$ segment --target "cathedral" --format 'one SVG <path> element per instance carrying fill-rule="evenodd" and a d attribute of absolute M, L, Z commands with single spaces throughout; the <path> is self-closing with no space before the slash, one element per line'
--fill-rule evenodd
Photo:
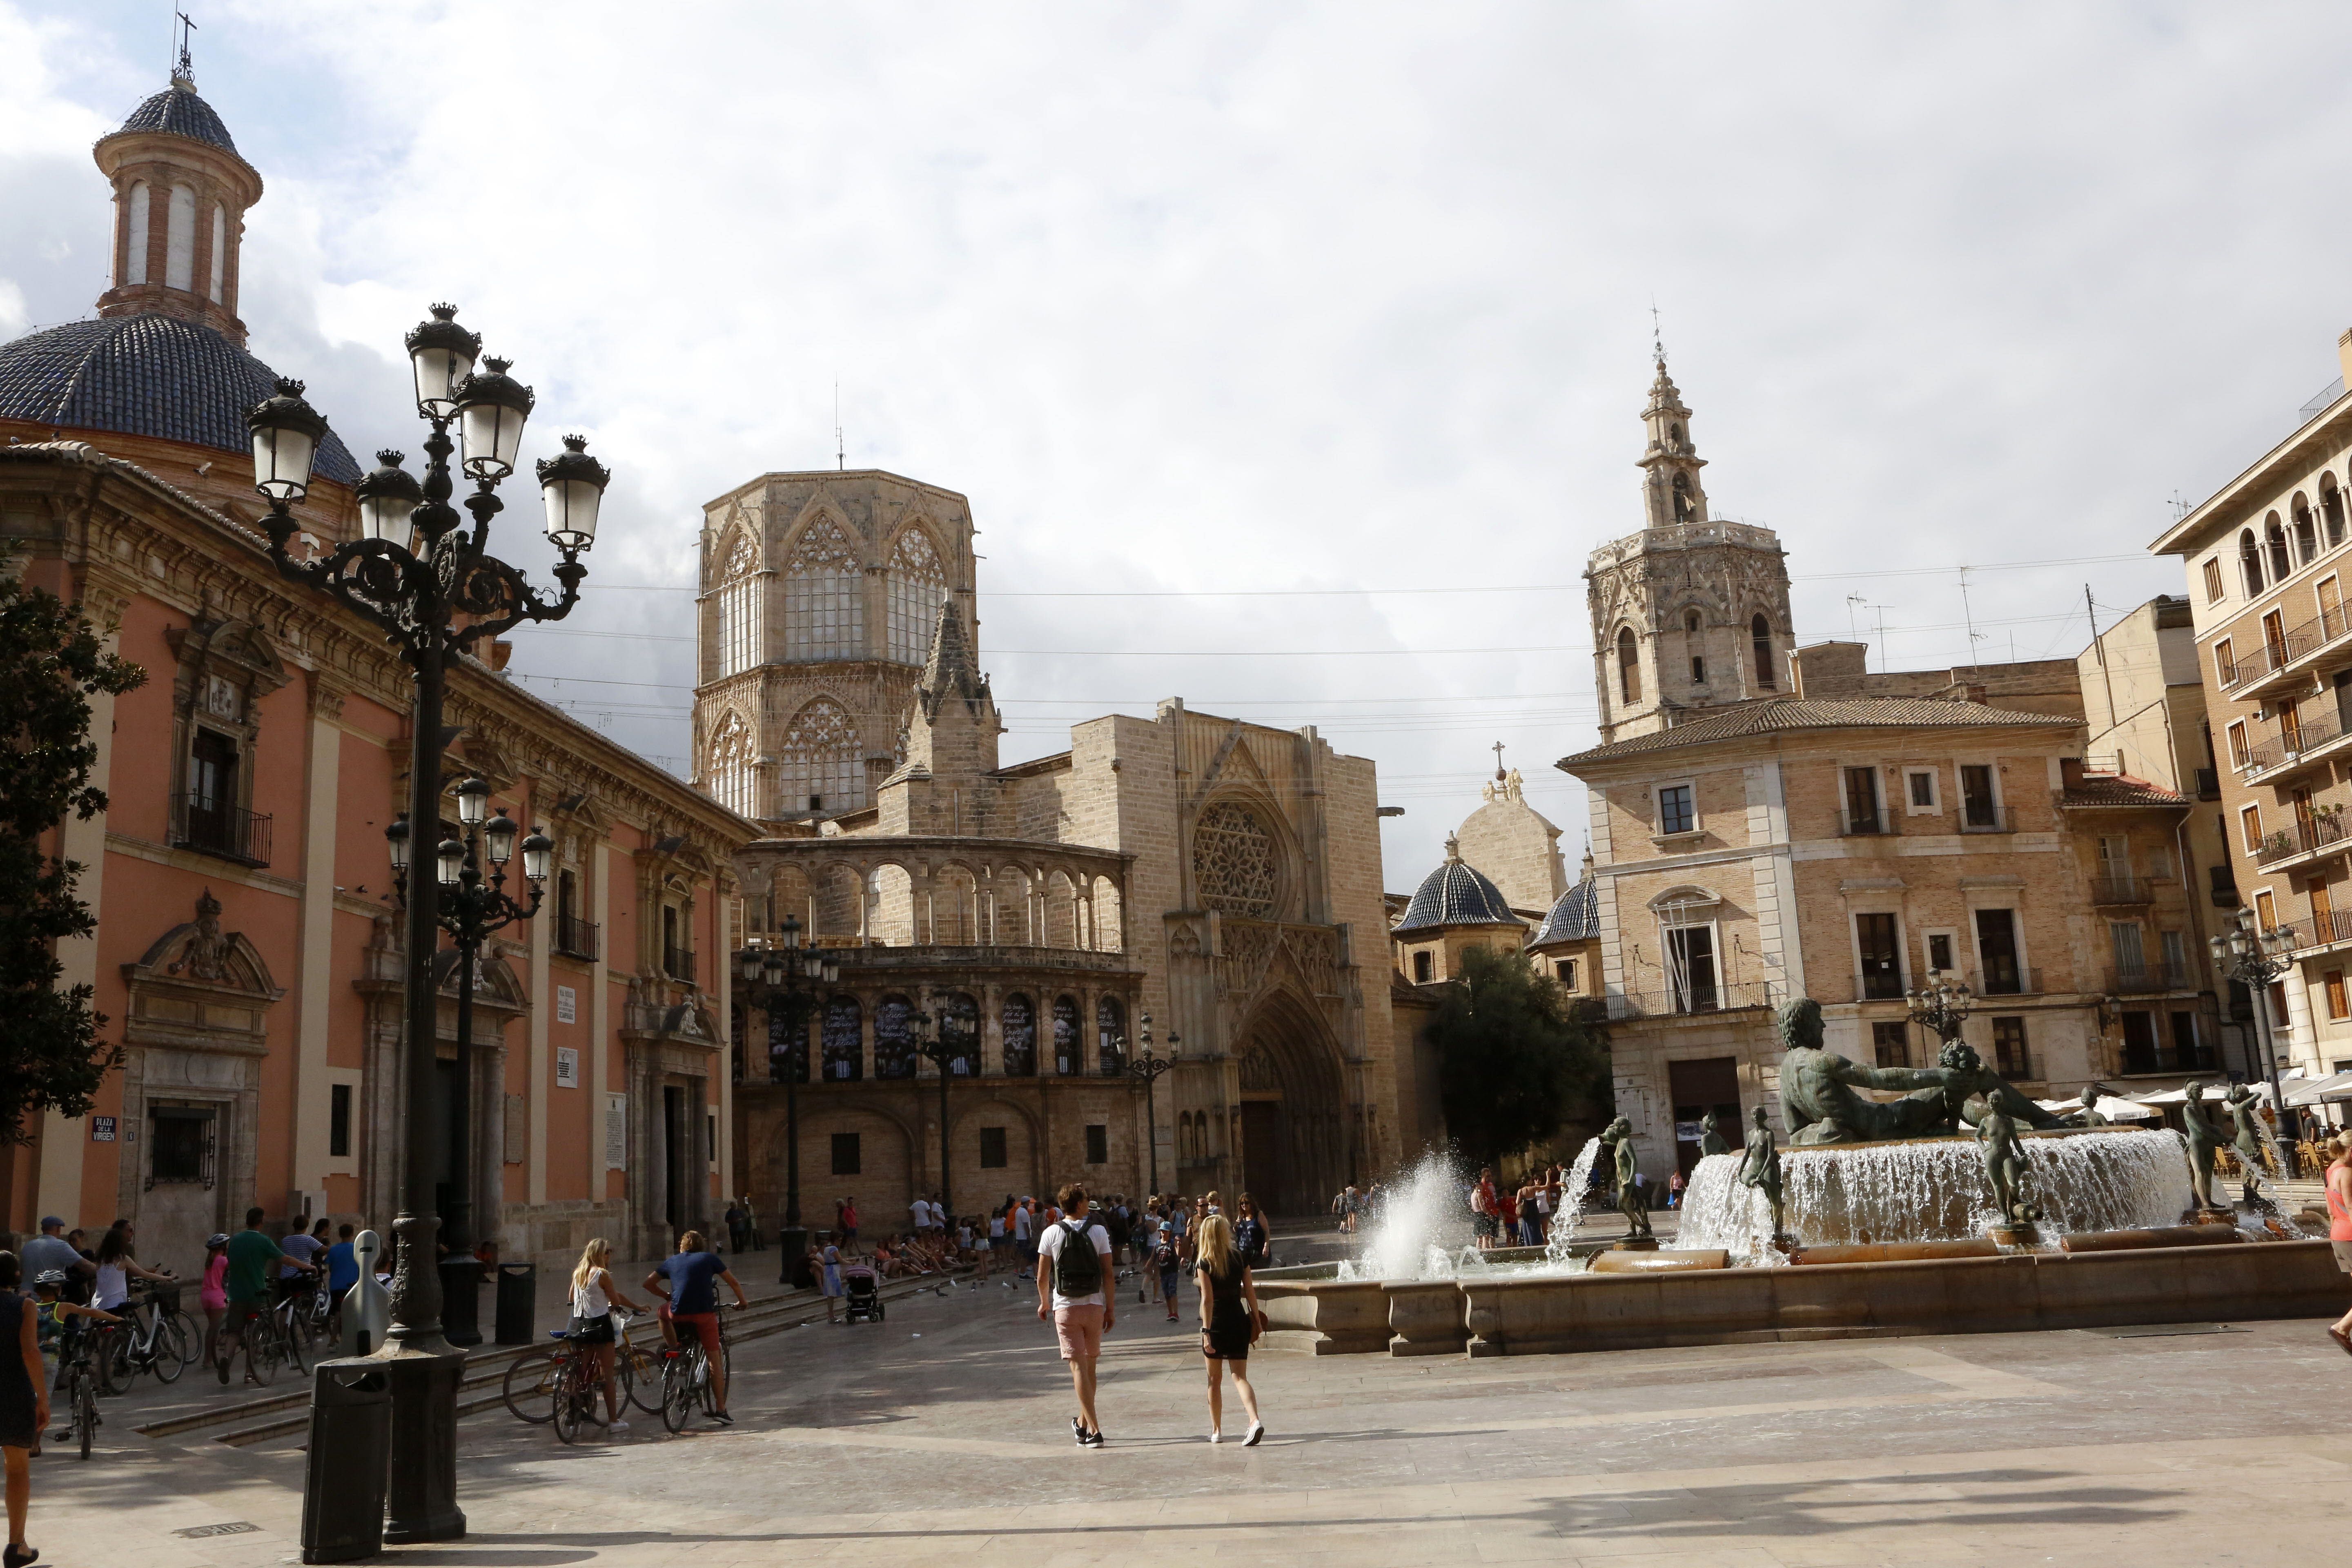
<path fill-rule="evenodd" d="M 879 1215 L 942 1187 L 963 1214 L 1077 1178 L 1102 1192 L 1247 1190 L 1272 1213 L 1320 1213 L 1337 1189 L 1392 1167 L 1421 1115 L 1391 1041 L 1374 767 L 1306 730 L 1285 731 L 1160 702 L 1150 719 L 1112 714 L 1076 726 L 1066 751 L 1007 765 L 992 688 L 980 668 L 971 505 L 957 492 L 876 470 L 766 474 L 709 503 L 703 534 L 695 781 L 763 830 L 734 860 L 744 895 L 740 942 L 796 938 L 838 955 L 839 978 L 797 1015 L 738 1009 L 737 1180 L 763 1215 L 782 1215 L 795 1174 L 803 1217 L 821 1226 L 845 1198 Z M 1178 1064 L 1159 1083 L 1129 1069 L 1146 1047 Z M 914 1048 L 928 1035 L 948 1076 L 943 1167 L 940 1064 Z"/>

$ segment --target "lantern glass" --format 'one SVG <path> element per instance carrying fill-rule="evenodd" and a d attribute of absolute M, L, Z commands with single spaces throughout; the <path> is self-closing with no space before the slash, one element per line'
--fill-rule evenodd
<path fill-rule="evenodd" d="M 837 984 L 840 976 L 838 963 L 833 960 L 826 960 L 824 964 L 824 981 L 829 984 Z"/>
<path fill-rule="evenodd" d="M 466 858 L 466 847 L 462 842 L 455 838 L 441 841 L 436 852 L 439 882 L 446 887 L 457 887 L 461 882 Z"/>
<path fill-rule="evenodd" d="M 496 482 L 512 472 L 518 458 L 522 432 L 534 399 L 530 390 L 506 374 L 509 362 L 492 357 L 484 361 L 488 374 L 470 376 L 460 389 L 457 407 L 465 473 L 478 480 Z"/>
<path fill-rule="evenodd" d="M 741 978 L 747 983 L 756 982 L 760 977 L 764 957 L 757 947 L 748 945 L 738 952 L 737 957 Z"/>
<path fill-rule="evenodd" d="M 427 417 L 439 421 L 454 416 L 459 388 L 473 370 L 480 347 L 480 336 L 455 323 L 456 307 L 444 303 L 430 307 L 430 319 L 410 331 L 404 342 L 411 357 L 418 407 Z"/>
<path fill-rule="evenodd" d="M 554 843 L 546 834 L 543 826 L 538 826 L 521 843 L 525 877 L 534 884 L 543 884 L 551 873 Z"/>
<path fill-rule="evenodd" d="M 566 451 L 552 458 L 540 461 L 536 468 L 541 486 L 548 539 L 560 549 L 569 552 L 584 551 L 593 543 L 602 496 L 611 474 L 600 462 L 586 454 L 586 437 L 569 434 L 562 438 Z"/>
<path fill-rule="evenodd" d="M 298 500 L 307 493 L 317 441 L 308 431 L 286 426 L 257 426 L 251 430 L 256 487 L 273 500 Z"/>
<path fill-rule="evenodd" d="M 782 988 L 791 976 L 788 961 L 781 952 L 772 951 L 765 955 L 763 978 L 771 988 Z"/>
<path fill-rule="evenodd" d="M 405 871 L 409 865 L 410 850 L 410 832 L 406 813 L 401 813 L 384 830 L 389 847 L 391 862 L 395 871 Z"/>
<path fill-rule="evenodd" d="M 492 790 L 488 781 L 478 776 L 472 776 L 461 783 L 457 789 L 458 817 L 462 826 L 469 829 L 480 828 L 488 817 L 488 801 Z"/>
<path fill-rule="evenodd" d="M 485 849 L 489 863 L 502 867 L 510 859 L 520 828 L 502 807 L 485 826 L 483 832 Z"/>
<path fill-rule="evenodd" d="M 787 914 L 780 928 L 779 936 L 782 949 L 788 952 L 796 950 L 801 946 L 802 926 L 795 917 Z"/>

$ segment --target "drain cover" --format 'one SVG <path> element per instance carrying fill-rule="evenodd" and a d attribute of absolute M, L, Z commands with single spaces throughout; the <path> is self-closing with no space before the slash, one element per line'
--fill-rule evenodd
<path fill-rule="evenodd" d="M 172 1532 L 176 1536 L 193 1539 L 232 1535 L 259 1531 L 260 1526 L 246 1521 L 231 1521 L 223 1523 L 181 1529 Z"/>

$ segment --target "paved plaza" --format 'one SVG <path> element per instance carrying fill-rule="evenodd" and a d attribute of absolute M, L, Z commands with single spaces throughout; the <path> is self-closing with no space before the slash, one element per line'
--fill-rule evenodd
<path fill-rule="evenodd" d="M 1067 1384 L 1026 1287 L 993 1282 L 895 1303 L 885 1325 L 799 1328 L 740 1348 L 735 1428 L 667 1436 L 646 1416 L 625 1437 L 569 1447 L 497 1412 L 464 1423 L 461 1488 L 473 1534 L 462 1543 L 386 1553 L 384 1563 L 511 1568 L 847 1562 L 1075 1564 L 1207 1561 L 1344 1565 L 1528 1561 L 1654 1564 L 2316 1563 L 2340 1556 L 2352 1459 L 2352 1365 L 2313 1322 L 1822 1342 L 1480 1361 L 1264 1354 L 1257 1363 L 1271 1436 L 1257 1449 L 1208 1446 L 1193 1334 L 1128 1293 L 1105 1359 L 1103 1451 L 1069 1444 Z M 136 1562 L 145 1568 L 290 1562 L 299 1542 L 300 1440 L 236 1449 L 199 1436 L 149 1441 L 115 1417 L 97 1458 L 38 1460 L 34 1538 L 50 1563 Z M 234 1523 L 257 1530 L 190 1538 L 177 1531 Z"/>

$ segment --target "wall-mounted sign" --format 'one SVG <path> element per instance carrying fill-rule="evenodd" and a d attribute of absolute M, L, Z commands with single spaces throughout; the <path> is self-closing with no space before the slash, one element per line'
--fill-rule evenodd
<path fill-rule="evenodd" d="M 569 1047 L 557 1047 L 555 1053 L 555 1081 L 558 1088 L 575 1089 L 579 1088 L 579 1051 Z"/>
<path fill-rule="evenodd" d="M 564 1024 L 573 1024 L 577 1022 L 577 993 L 574 987 L 559 985 L 555 988 L 557 1022 Z"/>
<path fill-rule="evenodd" d="M 627 1162 L 627 1131 L 626 1127 L 627 1098 L 625 1094 L 608 1093 L 605 1129 L 605 1160 L 608 1169 L 624 1169 Z"/>
<path fill-rule="evenodd" d="M 118 1118 L 111 1116 L 93 1116 L 90 1120 L 92 1142 L 111 1142 L 117 1140 Z"/>

